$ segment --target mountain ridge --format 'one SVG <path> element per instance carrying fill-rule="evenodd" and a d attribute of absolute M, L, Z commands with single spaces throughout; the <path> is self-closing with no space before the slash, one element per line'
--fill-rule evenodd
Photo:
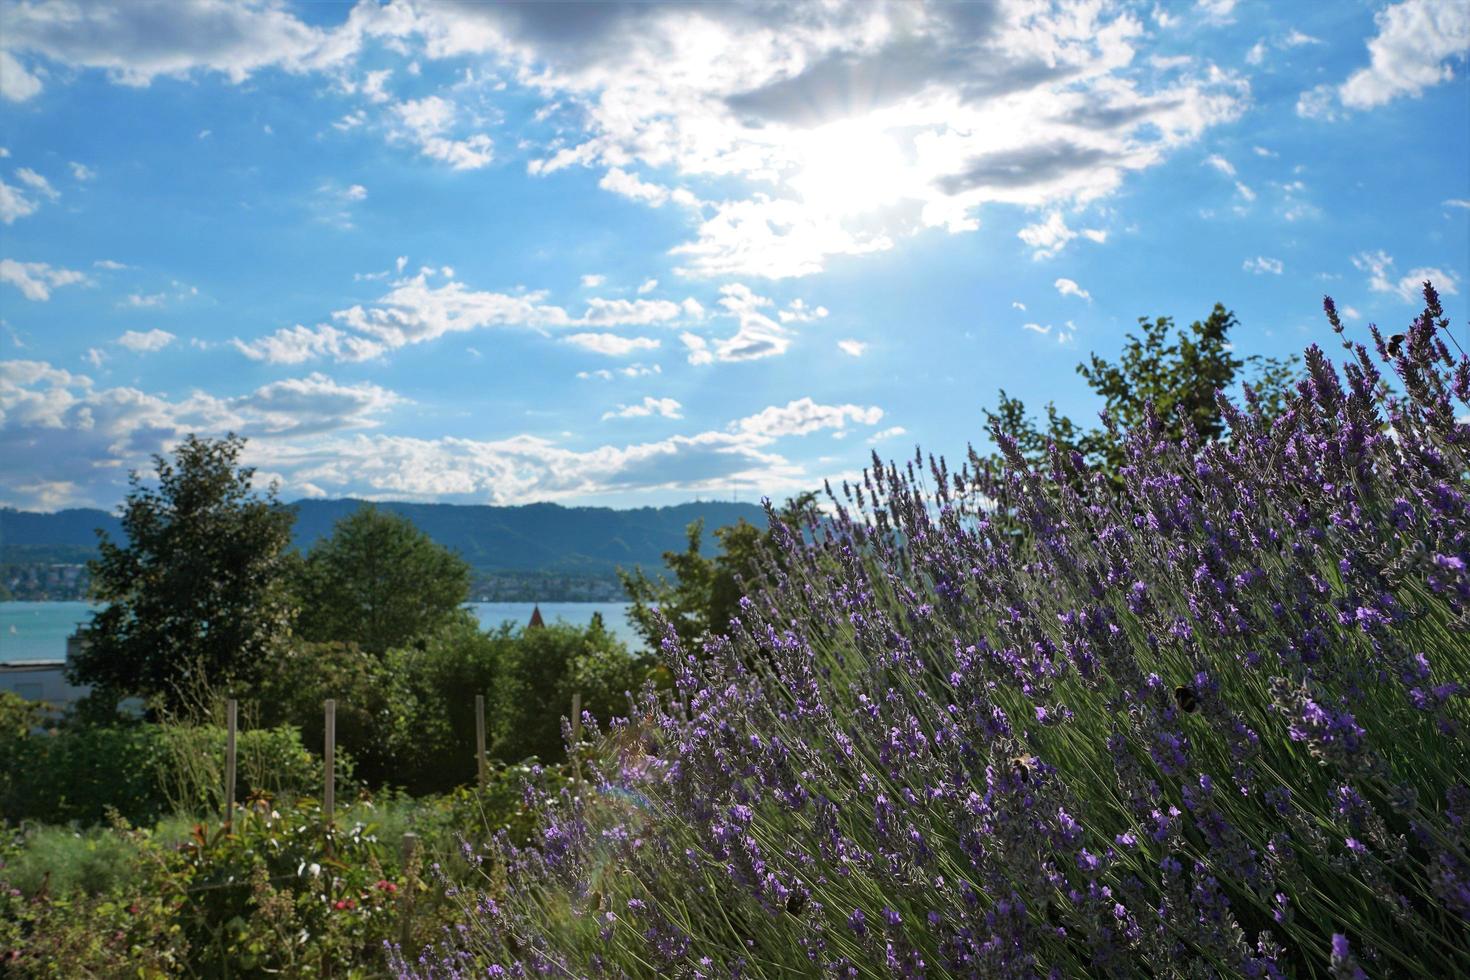
<path fill-rule="evenodd" d="M 612 575 L 618 567 L 651 570 L 662 568 L 662 554 L 685 548 L 687 525 L 702 518 L 707 532 L 743 519 L 764 526 L 764 513 L 758 505 L 723 501 L 700 501 L 644 508 L 571 507 L 549 502 L 510 506 L 382 501 L 373 505 L 407 517 L 438 543 L 458 552 L 479 573 L 552 573 L 600 577 Z M 75 508 L 52 512 L 31 512 L 5 507 L 0 508 L 0 562 L 43 561 L 48 553 L 58 555 L 50 560 L 74 561 L 95 553 L 97 528 L 105 530 L 115 541 L 124 538 L 117 516 L 101 509 Z M 301 500 L 281 505 L 296 511 L 292 545 L 304 551 L 331 532 L 332 525 L 368 501 L 343 498 L 328 500 Z"/>

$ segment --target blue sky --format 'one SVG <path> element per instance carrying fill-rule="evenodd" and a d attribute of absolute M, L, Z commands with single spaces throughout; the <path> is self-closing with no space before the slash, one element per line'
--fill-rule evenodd
<path fill-rule="evenodd" d="M 1433 277 L 1461 330 L 1470 265 L 1470 6 L 1459 0 L 1283 4 L 1265 2 L 898 4 L 271 2 L 171 1 L 0 3 L 0 503 L 38 509 L 118 503 L 129 471 L 189 432 L 249 435 L 248 459 L 290 499 L 319 495 L 511 504 L 537 500 L 634 506 L 706 497 L 775 497 L 859 472 L 870 454 L 963 453 L 999 390 L 1089 421 L 1099 407 L 1073 369 L 1090 351 L 1113 357 L 1139 315 L 1199 319 L 1219 299 L 1239 314 L 1238 350 L 1279 356 L 1330 339 L 1319 310 L 1330 292 L 1360 334 L 1371 321 L 1396 329 L 1415 313 L 1414 283 Z"/>

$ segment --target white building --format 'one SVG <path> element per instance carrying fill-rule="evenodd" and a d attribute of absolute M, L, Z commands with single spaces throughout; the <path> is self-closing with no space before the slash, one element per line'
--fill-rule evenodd
<path fill-rule="evenodd" d="M 63 710 L 88 693 L 89 688 L 74 686 L 67 681 L 64 672 L 66 661 L 62 659 L 38 659 L 0 663 L 0 690 L 12 692 L 28 700 L 42 702 L 54 709 Z"/>

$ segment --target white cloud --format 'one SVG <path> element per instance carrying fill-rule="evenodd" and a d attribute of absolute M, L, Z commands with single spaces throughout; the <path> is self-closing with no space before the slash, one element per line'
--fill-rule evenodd
<path fill-rule="evenodd" d="M 598 183 L 601 188 L 635 200 L 641 201 L 654 207 L 659 207 L 668 201 L 670 194 L 668 188 L 641 180 L 637 175 L 628 172 L 618 167 L 612 167 Z"/>
<path fill-rule="evenodd" d="M 1196 0 L 1196 9 L 1208 19 L 1221 22 L 1230 20 L 1234 10 L 1237 0 Z"/>
<path fill-rule="evenodd" d="M 1346 107 L 1363 109 L 1378 106 L 1404 95 L 1418 96 L 1424 89 L 1454 78 L 1450 60 L 1464 60 L 1470 44 L 1470 7 L 1460 0 L 1407 0 L 1386 7 L 1374 16 L 1379 33 L 1368 42 L 1370 66 L 1354 73 L 1339 87 L 1338 96 Z"/>
<path fill-rule="evenodd" d="M 392 74 L 391 68 L 366 72 L 363 82 L 360 87 L 362 94 L 372 102 L 381 103 L 391 101 L 391 95 L 386 91 L 385 84 Z"/>
<path fill-rule="evenodd" d="M 346 190 L 342 192 L 342 196 L 349 201 L 361 201 L 366 199 L 368 195 L 367 189 L 362 184 L 352 184 Z"/>
<path fill-rule="evenodd" d="M 421 439 L 370 432 L 403 398 L 371 383 L 342 384 L 320 374 L 274 382 L 238 396 L 218 397 L 198 392 L 173 400 L 126 387 L 100 389 L 91 379 L 41 362 L 0 361 L 0 458 L 0 499 L 22 506 L 111 505 L 123 494 L 128 467 L 146 468 L 149 454 L 166 452 L 186 431 L 215 436 L 232 429 L 250 437 L 243 462 L 282 480 L 286 495 L 358 496 L 373 499 L 451 499 L 505 504 L 654 489 L 701 492 L 741 483 L 773 492 L 811 484 L 813 476 L 768 448 L 779 439 L 877 424 L 883 413 L 876 407 L 821 405 L 805 398 L 739 419 L 722 428 L 650 442 L 575 450 L 531 434 L 479 440 L 451 437 Z M 682 408 L 659 398 L 633 406 L 670 418 Z"/>
<path fill-rule="evenodd" d="M 755 438 L 762 442 L 795 435 L 805 435 L 824 429 L 844 430 L 849 423 L 871 426 L 877 424 L 883 417 L 883 410 L 875 406 L 862 407 L 854 404 L 836 405 L 822 405 L 805 396 L 782 406 L 771 406 L 760 412 L 731 423 L 730 431 Z"/>
<path fill-rule="evenodd" d="M 1470 199 L 1458 199 L 1452 198 L 1442 202 L 1443 206 L 1464 209 L 1470 209 Z"/>
<path fill-rule="evenodd" d="M 642 283 L 637 289 L 638 295 L 645 295 L 658 287 L 658 280 L 655 278 L 650 278 Z"/>
<path fill-rule="evenodd" d="M 455 122 L 457 111 L 453 103 L 438 95 L 433 95 L 421 99 L 402 102 L 393 107 L 399 124 L 393 131 L 393 138 L 411 141 L 417 145 L 423 155 L 447 163 L 455 170 L 479 169 L 493 161 L 493 141 L 485 134 L 474 134 L 461 139 L 453 139 L 446 135 Z"/>
<path fill-rule="evenodd" d="M 1025 312 L 1027 308 L 1025 304 L 1019 301 L 1012 301 L 1011 306 L 1014 309 Z"/>
<path fill-rule="evenodd" d="M 1249 258 L 1244 261 L 1242 268 L 1246 271 L 1259 275 L 1264 274 L 1282 275 L 1284 270 L 1283 262 L 1278 259 L 1261 256 Z"/>
<path fill-rule="evenodd" d="M 687 358 L 689 363 L 693 365 L 700 365 L 712 363 L 714 359 L 714 355 L 709 346 L 708 342 L 702 337 L 688 332 L 680 333 L 680 339 L 688 352 Z"/>
<path fill-rule="evenodd" d="M 83 355 L 83 359 L 96 368 L 101 368 L 108 355 L 102 348 L 92 347 Z"/>
<path fill-rule="evenodd" d="M 53 201 L 57 200 L 60 196 L 45 177 L 28 168 L 21 167 L 15 171 L 15 175 L 18 179 L 38 193 Z"/>
<path fill-rule="evenodd" d="M 42 89 L 40 78 L 29 72 L 8 50 L 0 49 L 0 97 L 13 102 L 23 102 L 37 95 Z"/>
<path fill-rule="evenodd" d="M 1006 203 L 1043 208 L 1078 206 L 1116 191 L 1127 174 L 1152 167 L 1217 124 L 1237 117 L 1249 98 L 1246 79 L 1201 59 L 1161 73 L 1139 73 L 1136 52 L 1146 28 L 1128 7 L 979 4 L 854 4 L 772 6 L 755 19 L 742 4 L 632 4 L 601 9 L 595 25 L 575 25 L 559 11 L 521 5 L 434 5 L 417 21 L 431 58 L 488 52 L 508 62 L 566 117 L 576 110 L 586 133 L 569 138 L 563 129 L 529 168 L 543 176 L 571 166 L 599 167 L 609 188 L 659 205 L 677 193 L 635 174 L 655 172 L 675 180 L 714 179 L 729 197 L 711 204 L 692 240 L 675 249 L 688 275 L 790 277 L 818 272 L 831 257 L 881 250 L 928 227 L 973 231 L 981 204 Z"/>
<path fill-rule="evenodd" d="M 1297 29 L 1292 29 L 1280 42 L 1283 47 L 1290 48 L 1308 45 L 1320 45 L 1324 43 L 1321 39 L 1304 33 Z"/>
<path fill-rule="evenodd" d="M 1351 259 L 1355 267 L 1369 276 L 1368 285 L 1372 291 L 1394 294 L 1406 303 L 1418 303 L 1422 295 L 1422 284 L 1426 281 L 1432 282 L 1438 292 L 1447 295 L 1457 295 L 1459 278 L 1454 272 L 1436 267 L 1419 267 L 1396 279 L 1392 279 L 1394 259 L 1383 250 L 1361 252 Z"/>
<path fill-rule="evenodd" d="M 1050 333 L 1053 327 L 1049 324 L 1044 326 L 1033 322 L 1022 323 L 1023 329 L 1045 335 Z"/>
<path fill-rule="evenodd" d="M 1237 172 L 1235 167 L 1225 158 L 1217 154 L 1213 154 L 1205 159 L 1205 163 L 1218 171 L 1228 177 L 1234 178 Z"/>
<path fill-rule="evenodd" d="M 167 299 L 167 294 L 163 293 L 155 294 L 130 294 L 118 305 L 133 308 L 155 308 L 163 305 Z"/>
<path fill-rule="evenodd" d="M 1385 7 L 1375 14 L 1377 34 L 1368 40 L 1369 65 L 1354 72 L 1341 85 L 1320 84 L 1302 93 L 1297 102 L 1297 112 L 1304 117 L 1331 120 L 1340 118 L 1339 107 L 1364 110 L 1383 105 L 1399 97 L 1419 95 L 1426 89 L 1454 78 L 1453 62 L 1464 62 L 1470 45 L 1470 7 L 1461 0 L 1405 0 Z"/>
<path fill-rule="evenodd" d="M 791 344 L 791 334 L 787 329 L 762 313 L 761 309 L 772 305 L 772 301 L 756 294 L 747 286 L 736 282 L 721 287 L 719 305 L 723 311 L 722 316 L 734 318 L 738 324 L 737 332 L 730 337 L 717 339 L 707 345 L 701 338 L 699 346 L 691 344 L 688 333 L 680 336 L 690 351 L 689 359 L 691 363 L 706 363 L 710 360 L 731 361 L 753 360 L 784 354 Z"/>
<path fill-rule="evenodd" d="M 672 419 L 682 419 L 682 406 L 677 400 L 670 398 L 656 398 L 646 395 L 641 402 L 630 405 L 619 405 L 617 409 L 603 414 L 602 419 L 627 418 L 657 416 Z"/>
<path fill-rule="evenodd" d="M 1252 147 L 1253 152 L 1258 156 L 1264 158 L 1273 158 L 1279 155 L 1277 153 L 1265 147 L 1257 145 Z"/>
<path fill-rule="evenodd" d="M 1064 296 L 1075 296 L 1091 302 L 1092 298 L 1089 292 L 1081 287 L 1073 280 L 1066 278 L 1059 278 L 1054 281 L 1054 286 L 1059 293 Z"/>
<path fill-rule="evenodd" d="M 391 34 L 393 11 L 359 7 L 342 26 L 328 31 L 304 24 L 276 2 L 230 2 L 226 0 L 134 0 L 122 5 L 78 4 L 10 4 L 6 10 L 5 46 L 12 52 L 25 51 L 73 68 L 104 69 L 117 84 L 145 86 L 158 76 L 184 77 L 196 71 L 219 72 L 238 84 L 263 67 L 277 67 L 293 72 L 331 68 L 355 54 L 364 36 Z"/>
<path fill-rule="evenodd" d="M 893 426 L 879 431 L 870 436 L 867 441 L 871 445 L 887 439 L 893 438 L 907 434 L 907 430 L 901 426 Z"/>
<path fill-rule="evenodd" d="M 16 219 L 27 216 L 35 212 L 38 207 L 37 203 L 25 194 L 22 190 L 7 183 L 0 177 L 0 221 L 8 225 L 13 223 Z"/>
<path fill-rule="evenodd" d="M 869 346 L 868 343 L 854 339 L 842 339 L 837 342 L 838 349 L 848 355 L 854 357 L 859 357 L 863 356 Z"/>
<path fill-rule="evenodd" d="M 1039 260 L 1051 258 L 1059 254 L 1074 238 L 1083 237 L 1098 244 L 1106 241 L 1107 231 L 1100 229 L 1082 229 L 1075 231 L 1068 227 L 1059 211 L 1051 211 L 1044 222 L 1022 227 L 1017 235 L 1033 250 L 1033 259 Z"/>
<path fill-rule="evenodd" d="M 155 352 L 166 347 L 176 339 L 176 335 L 157 328 L 144 332 L 128 330 L 117 339 L 116 343 L 136 353 L 144 353 Z"/>
<path fill-rule="evenodd" d="M 73 161 L 69 163 L 69 167 L 75 180 L 81 182 L 87 182 L 95 179 L 96 175 L 95 170 L 79 162 Z"/>
<path fill-rule="evenodd" d="M 110 259 L 94 260 L 93 267 L 109 271 L 117 271 L 129 269 L 131 267 L 127 265 Z"/>
<path fill-rule="evenodd" d="M 625 356 L 636 351 L 656 349 L 660 346 L 660 341 L 653 338 L 638 337 L 628 338 L 614 334 L 602 332 L 597 333 L 585 332 L 569 335 L 563 338 L 564 342 L 569 343 L 589 351 L 610 356 Z"/>
<path fill-rule="evenodd" d="M 606 276 L 599 274 L 590 274 L 581 276 L 581 283 L 584 288 L 595 288 L 603 285 L 606 281 Z"/>
<path fill-rule="evenodd" d="M 85 275 L 78 271 L 51 266 L 46 263 L 25 263 L 6 258 L 0 260 L 0 282 L 6 282 L 18 288 L 24 297 L 33 301 L 48 301 L 52 290 L 64 286 L 87 282 Z"/>
<path fill-rule="evenodd" d="M 809 307 L 802 299 L 798 298 L 791 301 L 786 308 L 778 312 L 778 318 L 783 323 L 799 322 L 804 323 L 826 318 L 829 314 L 828 309 L 824 306 Z"/>
<path fill-rule="evenodd" d="M 415 276 L 396 281 L 389 292 L 373 304 L 355 306 L 332 313 L 332 322 L 311 327 L 298 325 L 255 340 L 232 340 L 233 346 L 250 358 L 278 363 L 299 363 L 319 357 L 352 362 L 375 358 L 397 348 L 433 340 L 444 335 L 492 327 L 519 327 L 539 330 L 667 325 L 694 314 L 687 300 L 683 305 L 668 300 L 588 298 L 581 316 L 574 316 L 562 307 L 544 302 L 545 292 L 507 293 L 472 290 L 451 278 L 453 269 L 423 269 Z M 618 341 L 586 339 L 601 335 L 586 334 L 580 345 L 600 344 L 609 349 Z M 428 280 L 436 274 L 450 280 L 434 286 Z"/>
<path fill-rule="evenodd" d="M 221 435 L 229 429 L 251 437 L 248 454 L 341 429 L 372 427 L 378 415 L 401 400 L 397 395 L 372 384 L 340 385 L 321 375 L 275 382 L 238 397 L 218 397 L 196 391 L 175 401 L 128 387 L 98 389 L 90 378 L 35 361 L 0 361 L 0 456 L 8 461 L 0 471 L 0 499 L 23 505 L 56 507 L 71 504 L 112 505 L 123 491 L 127 468 L 146 466 L 149 454 L 164 452 L 186 432 Z M 85 357 L 97 367 L 106 354 L 94 348 Z"/>

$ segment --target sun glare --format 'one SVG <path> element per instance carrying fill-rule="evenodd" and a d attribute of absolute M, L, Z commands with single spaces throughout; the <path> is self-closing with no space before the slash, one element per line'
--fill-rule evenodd
<path fill-rule="evenodd" d="M 901 197 L 910 166 L 897 141 L 879 126 L 860 120 L 830 124 L 807 134 L 800 149 L 802 168 L 789 182 L 807 205 L 827 213 L 844 214 L 873 210 Z"/>

